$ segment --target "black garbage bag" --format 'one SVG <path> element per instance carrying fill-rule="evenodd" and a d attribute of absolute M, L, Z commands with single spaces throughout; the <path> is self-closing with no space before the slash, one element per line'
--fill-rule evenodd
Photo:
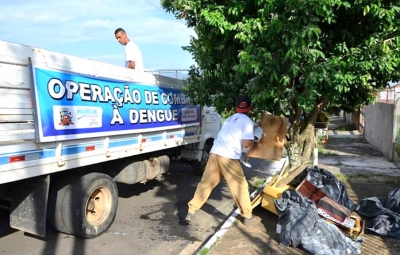
<path fill-rule="evenodd" d="M 303 196 L 302 194 L 295 190 L 291 189 L 286 189 L 288 190 L 284 190 L 280 198 L 274 200 L 274 204 L 278 214 L 280 214 L 286 210 L 288 208 L 292 206 L 308 207 L 312 204 L 314 204 L 315 203 L 311 200 Z"/>
<path fill-rule="evenodd" d="M 301 242 L 302 237 L 311 226 L 314 226 L 315 222 L 319 219 L 318 211 L 314 203 L 309 199 L 302 196 L 301 194 L 294 190 L 285 190 L 280 198 L 275 200 L 274 203 L 279 213 L 278 228 L 280 228 L 280 245 L 297 247 Z M 295 202 L 300 200 L 300 203 Z"/>
<path fill-rule="evenodd" d="M 369 197 L 371 198 L 366 198 L 359 201 L 359 202 L 355 208 L 356 213 L 357 212 L 361 215 L 372 218 L 387 212 L 388 208 L 385 208 L 386 200 L 386 199 L 379 197 Z"/>
<path fill-rule="evenodd" d="M 400 188 L 399 188 L 392 190 L 388 195 L 388 199 L 387 199 L 385 207 L 396 213 L 400 214 Z"/>
<path fill-rule="evenodd" d="M 295 190 L 288 189 L 283 192 L 281 197 L 275 200 L 274 204 L 279 214 L 278 224 L 277 228 L 280 232 L 280 245 L 285 246 L 291 246 L 295 247 L 300 246 L 304 249 L 312 253 L 323 255 L 344 255 L 361 254 L 361 248 L 360 243 L 353 241 L 347 237 L 334 225 L 319 217 L 316 206 L 313 201 L 305 197 L 300 193 Z"/>
<path fill-rule="evenodd" d="M 372 226 L 365 229 L 367 229 L 381 235 L 393 237 L 398 238 L 400 238 L 400 214 L 394 213 L 387 213 L 380 215 L 379 215 L 372 220 Z"/>
<path fill-rule="evenodd" d="M 316 166 L 312 167 L 308 167 L 289 184 L 296 187 L 305 179 L 311 182 L 311 183 L 322 191 L 332 199 L 352 211 L 354 210 L 354 203 L 350 200 L 348 196 L 347 189 L 344 183 L 337 179 L 332 173 L 325 169 Z"/>
<path fill-rule="evenodd" d="M 388 194 L 388 199 L 378 197 L 374 197 L 366 198 L 361 200 L 356 207 L 356 210 L 360 215 L 372 218 L 371 226 L 366 228 L 368 230 L 380 235 L 389 236 L 397 238 L 400 238 L 400 214 L 396 212 L 400 211 L 400 193 L 399 189 L 395 189 Z"/>
<path fill-rule="evenodd" d="M 309 228 L 303 236 L 302 235 L 301 244 L 303 248 L 311 253 L 321 255 L 342 255 L 349 254 L 347 255 L 357 254 L 361 254 L 361 247 L 362 239 L 354 241 L 348 237 L 347 237 L 333 224 L 329 223 L 323 219 L 319 219 L 313 227 Z"/>

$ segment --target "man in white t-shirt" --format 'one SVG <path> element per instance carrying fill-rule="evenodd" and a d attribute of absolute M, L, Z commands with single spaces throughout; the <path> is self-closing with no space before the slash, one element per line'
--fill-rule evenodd
<path fill-rule="evenodd" d="M 136 44 L 129 40 L 129 39 L 124 29 L 120 28 L 119 28 L 115 30 L 115 37 L 120 44 L 125 45 L 125 67 L 132 69 L 139 70 L 143 71 L 144 69 L 142 55 L 139 48 Z"/>
<path fill-rule="evenodd" d="M 195 212 L 201 208 L 207 200 L 213 189 L 220 181 L 223 176 L 228 185 L 234 200 L 239 208 L 245 225 L 252 217 L 252 210 L 249 192 L 248 188 L 248 184 L 239 161 L 242 151 L 242 147 L 247 148 L 251 146 L 254 142 L 255 136 L 253 132 L 254 124 L 248 115 L 252 109 L 250 97 L 246 96 L 238 96 L 236 103 L 236 113 L 225 120 L 224 124 L 221 129 L 216 140 L 215 140 L 201 181 L 197 187 L 193 199 L 188 204 L 188 213 L 185 218 L 185 223 L 190 224 Z"/>

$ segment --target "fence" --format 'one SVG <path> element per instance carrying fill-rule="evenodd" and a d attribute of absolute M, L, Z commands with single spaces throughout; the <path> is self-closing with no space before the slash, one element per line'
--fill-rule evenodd
<path fill-rule="evenodd" d="M 393 144 L 393 160 L 397 161 L 396 162 L 400 163 L 400 99 L 399 97 L 396 101 L 394 112 L 394 128 L 393 137 L 394 135 Z"/>
<path fill-rule="evenodd" d="M 389 159 L 394 160 L 400 164 L 400 98 L 396 98 L 395 100 L 389 100 L 385 103 L 381 102 L 377 102 L 372 105 L 365 106 L 360 109 L 360 120 L 359 131 L 364 134 L 367 141 L 379 150 Z"/>
<path fill-rule="evenodd" d="M 375 105 L 370 105 L 366 106 L 364 113 L 365 120 L 364 127 L 364 136 L 368 142 L 378 149 L 389 159 L 393 159 L 393 134 L 394 122 L 393 124 L 395 106 L 394 104 L 378 103 L 373 104 Z"/>
<path fill-rule="evenodd" d="M 144 71 L 149 72 L 155 74 L 161 75 L 173 78 L 180 79 L 184 79 L 188 78 L 188 75 L 189 69 L 147 69 Z"/>

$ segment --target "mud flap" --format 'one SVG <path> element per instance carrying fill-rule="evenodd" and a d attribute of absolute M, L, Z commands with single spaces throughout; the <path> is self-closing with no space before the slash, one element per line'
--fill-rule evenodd
<path fill-rule="evenodd" d="M 10 221 L 10 226 L 15 229 L 43 237 L 46 235 L 46 226 L 47 204 L 50 180 L 50 175 L 46 176 L 43 176 L 31 179 L 25 182 L 13 191 L 14 195 L 11 206 Z"/>

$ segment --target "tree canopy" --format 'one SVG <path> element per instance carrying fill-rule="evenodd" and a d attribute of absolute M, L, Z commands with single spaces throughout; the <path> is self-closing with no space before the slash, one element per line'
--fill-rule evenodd
<path fill-rule="evenodd" d="M 276 114 L 283 114 L 290 118 L 290 122 L 298 121 L 302 113 L 313 123 L 316 109 L 329 104 L 349 111 L 373 100 L 373 93 L 387 86 L 388 81 L 399 81 L 400 43 L 399 31 L 400 25 L 400 2 L 391 0 L 359 0 L 351 1 L 329 0 L 257 0 L 253 1 L 237 0 L 161 0 L 163 8 L 180 19 L 185 19 L 188 27 L 194 27 L 198 38 L 192 38 L 189 46 L 183 47 L 192 54 L 198 66 L 192 68 L 188 82 L 189 93 L 200 103 L 214 104 L 220 111 L 233 106 L 235 97 L 240 93 L 248 93 L 255 103 L 256 109 L 267 110 Z"/>
<path fill-rule="evenodd" d="M 290 159 L 295 161 L 294 166 L 309 159 L 315 144 L 313 128 L 321 109 L 329 108 L 343 109 L 349 112 L 374 100 L 376 92 L 387 86 L 389 81 L 400 81 L 400 1 L 386 0 L 282 0 L 160 0 L 165 11 L 173 13 L 178 19 L 184 19 L 188 27 L 193 27 L 197 35 L 185 49 L 191 53 L 198 65 L 192 67 L 187 82 L 189 95 L 199 103 L 216 106 L 219 112 L 232 110 L 237 94 L 248 94 L 253 100 L 254 109 L 260 111 L 264 110 L 289 118 L 290 126 L 289 133 L 292 139 L 286 146 Z"/>

